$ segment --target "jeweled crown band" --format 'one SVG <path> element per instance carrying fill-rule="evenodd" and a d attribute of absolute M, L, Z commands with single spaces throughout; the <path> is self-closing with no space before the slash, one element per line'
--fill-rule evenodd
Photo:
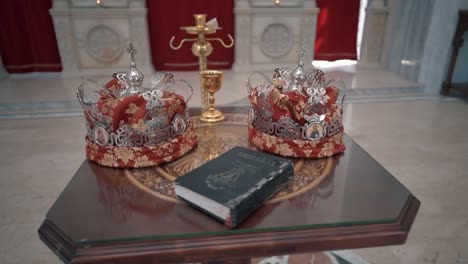
<path fill-rule="evenodd" d="M 292 119 L 288 117 L 284 117 L 278 120 L 277 122 L 273 121 L 272 117 L 265 114 L 260 111 L 256 111 L 251 107 L 250 114 L 250 121 L 253 127 L 259 131 L 271 135 L 282 138 L 293 139 L 311 140 L 312 141 L 321 139 L 327 137 L 331 137 L 339 133 L 342 129 L 342 119 L 340 113 L 334 113 L 331 122 L 322 121 L 318 118 L 312 122 L 308 123 L 304 126 L 301 126 Z"/>
<path fill-rule="evenodd" d="M 144 76 L 137 68 L 135 60 L 136 50 L 131 43 L 127 50 L 131 59 L 129 71 L 116 73 L 110 81 L 105 84 L 95 81 L 89 80 L 80 85 L 77 92 L 78 100 L 83 108 L 87 131 L 86 142 L 87 140 L 86 154 L 89 159 L 105 166 L 118 167 L 133 167 L 152 166 L 171 161 L 190 151 L 197 143 L 197 138 L 192 125 L 189 121 L 188 103 L 193 93 L 193 87 L 185 80 L 175 80 L 173 75 L 168 73 L 157 73 L 152 76 L 151 87 L 142 87 Z"/>
<path fill-rule="evenodd" d="M 183 134 L 186 130 L 189 124 L 188 113 L 184 116 L 180 115 L 175 115 L 171 122 L 171 125 L 166 126 L 163 122 L 158 122 L 141 130 L 141 131 L 129 125 L 125 125 L 121 127 L 114 132 L 109 133 L 104 125 L 98 124 L 92 129 L 88 128 L 88 137 L 95 143 L 102 146 L 140 147 L 143 146 L 151 146 L 165 142 Z"/>

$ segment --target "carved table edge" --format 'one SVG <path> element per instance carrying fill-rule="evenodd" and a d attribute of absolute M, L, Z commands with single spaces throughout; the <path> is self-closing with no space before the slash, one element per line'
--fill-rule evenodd
<path fill-rule="evenodd" d="M 67 263 L 90 263 L 111 260 L 115 261 L 120 258 L 137 260 L 138 259 L 145 260 L 149 263 L 160 263 L 218 260 L 288 254 L 294 254 L 306 252 L 334 250 L 381 246 L 403 244 L 406 240 L 419 208 L 421 202 L 416 198 L 411 193 L 396 222 L 364 225 L 323 227 L 298 229 L 281 231 L 262 231 L 251 233 L 230 234 L 219 236 L 207 236 L 125 242 L 108 243 L 100 245 L 86 246 L 81 246 L 73 242 L 52 223 L 46 219 L 38 231 L 41 239 L 61 260 Z"/>

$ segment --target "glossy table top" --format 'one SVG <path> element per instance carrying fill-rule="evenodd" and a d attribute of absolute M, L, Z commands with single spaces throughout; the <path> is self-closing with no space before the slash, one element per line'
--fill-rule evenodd
<path fill-rule="evenodd" d="M 171 181 L 185 172 L 213 158 L 235 145 L 239 145 L 253 148 L 247 141 L 246 115 L 228 115 L 226 121 L 210 125 L 195 121 L 196 129 L 200 139 L 199 147 L 182 159 L 163 166 L 140 169 L 126 170 L 103 167 L 85 160 L 80 168 L 47 214 L 44 225 L 51 227 L 72 249 L 74 255 L 79 248 L 111 246 L 121 243 L 142 243 L 156 241 L 181 241 L 205 238 L 205 239 L 234 236 L 243 238 L 252 234 L 276 234 L 284 232 L 308 230 L 341 230 L 340 227 L 346 228 L 375 227 L 399 223 L 403 225 L 405 214 L 413 199 L 417 202 L 407 230 L 411 225 L 419 203 L 408 190 L 349 137 L 345 136 L 346 149 L 345 153 L 325 159 L 294 160 L 296 179 L 266 204 L 253 213 L 236 229 L 230 230 L 207 215 L 181 202 L 174 196 Z M 399 242 L 390 240 L 378 242 L 374 245 L 394 244 Z M 46 238 L 43 232 L 42 239 L 51 247 L 58 247 Z M 341 248 L 347 245 L 341 245 L 327 249 Z M 61 257 L 67 261 L 72 257 Z"/>

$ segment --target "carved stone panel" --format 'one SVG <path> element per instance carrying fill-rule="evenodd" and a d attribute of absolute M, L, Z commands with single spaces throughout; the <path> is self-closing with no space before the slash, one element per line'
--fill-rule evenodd
<path fill-rule="evenodd" d="M 82 1 L 54 0 L 50 13 L 53 19 L 63 68 L 62 76 L 103 75 L 110 75 L 114 72 L 129 68 L 129 59 L 124 52 L 126 46 L 131 42 L 139 52 L 136 59 L 140 70 L 145 74 L 149 74 L 153 72 L 149 47 L 149 41 L 146 15 L 145 0 L 105 0 L 103 7 L 99 7 L 87 0 Z"/>
<path fill-rule="evenodd" d="M 301 34 L 299 25 L 301 19 L 296 17 L 283 17 L 279 18 L 264 16 L 257 16 L 252 19 L 252 29 L 251 46 L 252 52 L 251 63 L 275 63 L 279 62 L 286 63 L 293 63 L 297 61 L 297 49 L 299 48 L 300 36 Z"/>
<path fill-rule="evenodd" d="M 236 0 L 235 10 L 236 30 L 236 44 L 235 61 L 233 67 L 233 71 L 271 70 L 279 65 L 293 67 L 297 62 L 297 50 L 304 46 L 310 49 L 313 53 L 315 38 L 315 32 L 317 16 L 319 10 L 316 6 L 315 0 L 282 0 L 280 7 L 275 7 L 274 1 L 264 1 Z"/>
<path fill-rule="evenodd" d="M 262 34 L 261 38 L 260 47 L 265 55 L 271 58 L 280 58 L 285 55 L 289 53 L 293 44 L 294 36 L 290 29 L 284 24 L 280 23 L 272 23 L 265 28 Z"/>
<path fill-rule="evenodd" d="M 97 25 L 89 30 L 87 34 L 85 46 L 86 48 L 86 52 L 93 58 L 98 61 L 103 62 L 112 62 L 117 60 L 121 55 L 124 49 L 123 48 L 125 44 L 122 40 L 120 35 L 116 31 L 109 27 L 104 25 Z"/>
<path fill-rule="evenodd" d="M 127 17 L 107 19 L 104 19 L 84 17 L 85 18 L 76 18 L 74 22 L 75 40 L 76 38 L 78 60 L 81 68 L 96 68 L 100 67 L 117 68 L 123 68 L 129 65 L 128 57 L 123 54 L 124 49 L 128 44 L 130 37 L 128 21 Z"/>

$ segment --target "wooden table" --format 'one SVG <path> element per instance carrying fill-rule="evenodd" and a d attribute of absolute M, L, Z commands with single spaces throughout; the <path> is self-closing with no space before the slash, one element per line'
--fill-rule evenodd
<path fill-rule="evenodd" d="M 171 187 L 171 181 L 183 172 L 216 156 L 235 145 L 250 146 L 247 140 L 246 115 L 228 115 L 226 121 L 212 125 L 196 123 L 200 141 L 196 150 L 179 160 L 163 166 L 141 169 L 125 170 L 102 167 L 91 162 L 85 161 L 49 211 L 39 230 L 40 239 L 65 263 L 176 263 L 180 262 L 247 263 L 253 257 L 401 244 L 405 241 L 420 204 L 412 194 L 359 146 L 346 136 L 347 151 L 343 154 L 326 159 L 294 160 L 296 170 L 295 179 L 280 193 L 250 216 L 237 229 L 229 230 L 211 218 L 177 200 Z"/>

